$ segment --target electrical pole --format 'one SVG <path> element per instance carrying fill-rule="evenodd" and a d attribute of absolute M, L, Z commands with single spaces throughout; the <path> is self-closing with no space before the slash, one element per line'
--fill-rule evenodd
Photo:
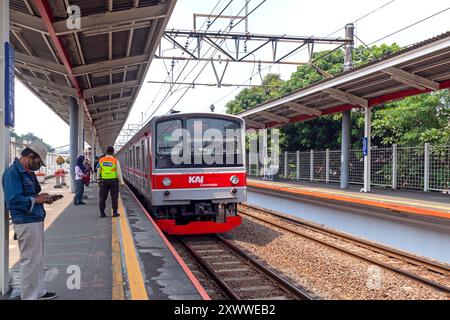
<path fill-rule="evenodd" d="M 342 126 L 341 156 L 341 178 L 340 185 L 341 189 L 349 189 L 349 170 L 350 156 L 351 134 L 351 110 L 343 111 Z M 354 24 L 347 24 L 345 28 L 345 33 L 346 39 L 349 39 L 350 41 L 346 46 L 345 54 L 344 67 L 344 72 L 353 69 L 353 60 L 354 38 Z"/>
<path fill-rule="evenodd" d="M 249 1 L 243 0 L 246 1 L 245 8 L 245 32 L 248 33 L 249 31 L 248 15 L 248 5 Z"/>

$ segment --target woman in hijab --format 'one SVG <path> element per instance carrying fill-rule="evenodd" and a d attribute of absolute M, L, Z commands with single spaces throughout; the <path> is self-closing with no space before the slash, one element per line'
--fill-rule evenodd
<path fill-rule="evenodd" d="M 87 203 L 83 202 L 84 186 L 83 178 L 86 176 L 85 173 L 86 168 L 85 168 L 83 163 L 85 159 L 85 157 L 83 156 L 79 156 L 76 163 L 75 170 L 75 179 L 76 189 L 74 201 L 74 205 L 78 206 L 79 205 L 83 205 Z"/>

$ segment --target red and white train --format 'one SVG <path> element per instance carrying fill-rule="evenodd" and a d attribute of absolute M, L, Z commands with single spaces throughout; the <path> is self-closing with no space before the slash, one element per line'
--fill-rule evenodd
<path fill-rule="evenodd" d="M 208 113 L 197 113 L 195 114 L 176 114 L 154 118 L 117 153 L 126 182 L 144 199 L 155 221 L 162 231 L 170 235 L 188 235 L 222 233 L 232 230 L 241 224 L 241 218 L 237 213 L 237 204 L 246 201 L 245 139 L 245 122 L 238 117 Z M 222 142 L 235 147 L 228 149 L 224 146 L 222 152 L 210 146 L 217 142 L 215 137 L 220 133 L 226 138 Z M 179 156 L 174 162 L 174 154 Z M 179 159 L 187 160 L 180 163 Z M 210 161 L 212 157 L 216 161 Z M 199 132 L 201 137 L 199 142 Z"/>

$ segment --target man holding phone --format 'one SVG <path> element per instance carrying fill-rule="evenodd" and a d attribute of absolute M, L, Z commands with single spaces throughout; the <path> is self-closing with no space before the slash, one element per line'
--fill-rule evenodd
<path fill-rule="evenodd" d="M 5 195 L 5 201 L 13 222 L 14 231 L 17 237 L 20 253 L 20 280 L 21 300 L 53 299 L 57 297 L 56 293 L 47 292 L 45 288 L 43 261 L 44 237 L 44 221 L 46 214 L 43 203 L 50 204 L 59 199 L 61 196 L 51 196 L 46 193 L 41 193 L 41 188 L 34 172 L 39 170 L 45 163 L 47 155 L 47 147 L 40 141 L 34 141 L 26 148 L 21 153 L 20 159 L 16 158 L 11 166 L 4 172 L 2 181 Z"/>

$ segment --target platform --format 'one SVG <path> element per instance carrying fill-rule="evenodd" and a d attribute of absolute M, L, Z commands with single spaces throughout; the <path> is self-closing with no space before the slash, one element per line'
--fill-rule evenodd
<path fill-rule="evenodd" d="M 353 186 L 349 189 L 345 190 L 339 189 L 339 185 L 287 180 L 275 181 L 269 181 L 258 179 L 248 179 L 248 184 L 249 190 L 256 189 L 262 191 L 275 192 L 305 199 L 315 199 L 321 201 L 330 202 L 353 206 L 362 206 L 368 208 L 383 210 L 388 210 L 393 212 L 406 214 L 420 218 L 426 218 L 450 220 L 450 195 L 441 193 L 431 193 L 386 189 L 372 189 L 372 193 L 361 193 L 357 186 Z"/>
<path fill-rule="evenodd" d="M 450 253 L 447 249 L 450 238 L 450 195 L 445 194 L 373 189 L 371 194 L 360 193 L 354 186 L 348 190 L 341 190 L 338 185 L 306 182 L 288 181 L 267 181 L 252 179 L 248 179 L 248 203 L 286 214 L 355 236 L 424 257 L 446 263 L 450 263 Z"/>
<path fill-rule="evenodd" d="M 122 189 L 119 206 L 120 218 L 100 218 L 98 210 L 98 187 L 94 185 L 86 189 L 85 193 L 88 197 L 85 201 L 86 205 L 74 206 L 72 202 L 73 196 L 69 188 L 61 189 L 53 189 L 54 180 L 49 180 L 43 187 L 43 192 L 63 194 L 65 199 L 50 206 L 46 206 L 47 214 L 44 239 L 45 245 L 46 286 L 48 291 L 57 292 L 60 300 L 197 300 L 208 299 L 208 296 L 195 278 L 151 220 L 144 209 L 127 188 Z M 18 251 L 17 242 L 12 239 L 13 234 L 11 225 L 10 230 L 10 266 L 11 282 L 13 289 L 11 297 L 17 296 L 19 283 Z"/>

